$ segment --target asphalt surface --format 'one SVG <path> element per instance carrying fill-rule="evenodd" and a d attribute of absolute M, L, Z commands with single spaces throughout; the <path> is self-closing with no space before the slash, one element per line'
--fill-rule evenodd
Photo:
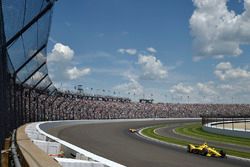
<path fill-rule="evenodd" d="M 201 167 L 212 167 L 210 166 L 219 167 L 249 167 L 250 163 L 238 160 L 214 158 L 197 155 L 188 153 L 182 149 L 146 140 L 128 131 L 129 128 L 140 128 L 158 124 L 163 124 L 186 123 L 191 121 L 139 121 L 137 122 L 106 123 L 100 124 L 93 124 L 70 126 L 66 126 L 54 129 L 50 129 L 49 133 L 58 137 L 77 146 L 101 156 L 129 167 Z"/>
<path fill-rule="evenodd" d="M 197 144 L 201 144 L 205 142 L 207 142 L 211 147 L 224 148 L 231 149 L 244 152 L 250 152 L 250 147 L 246 146 L 244 146 L 233 144 L 223 142 L 218 140 L 219 141 L 213 141 L 207 140 L 209 141 L 204 141 L 204 140 L 193 137 L 186 136 L 174 133 L 174 131 L 173 130 L 178 127 L 185 125 L 185 123 L 173 123 L 173 124 L 157 129 L 156 128 L 156 133 L 161 135 L 164 136 L 178 139 L 187 141 L 191 143 Z M 250 165 L 248 166 L 250 167 Z M 249 141 L 250 143 L 250 140 Z"/>

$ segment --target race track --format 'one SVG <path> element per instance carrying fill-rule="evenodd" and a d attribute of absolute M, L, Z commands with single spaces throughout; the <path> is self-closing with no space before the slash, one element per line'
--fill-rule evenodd
<path fill-rule="evenodd" d="M 50 129 L 49 133 L 58 137 L 77 146 L 101 156 L 129 167 L 183 167 L 181 166 L 190 167 L 209 167 L 213 166 L 220 167 L 245 167 L 249 166 L 249 163 L 237 160 L 205 157 L 188 153 L 182 149 L 146 140 L 132 133 L 128 132 L 128 128 L 139 128 L 159 124 L 178 124 L 190 122 L 190 121 L 146 121 L 111 123 L 91 124 L 70 126 L 66 126 L 54 129 Z"/>
<path fill-rule="evenodd" d="M 250 147 L 237 145 L 229 143 L 227 143 L 219 141 L 204 141 L 204 140 L 193 137 L 181 135 L 176 133 L 174 133 L 174 129 L 180 126 L 185 126 L 183 122 L 182 124 L 174 124 L 164 127 L 158 129 L 157 128 L 155 132 L 160 135 L 163 136 L 174 138 L 187 141 L 191 143 L 197 144 L 201 144 L 205 142 L 207 142 L 211 147 L 222 148 L 231 149 L 244 152 L 250 152 Z"/>

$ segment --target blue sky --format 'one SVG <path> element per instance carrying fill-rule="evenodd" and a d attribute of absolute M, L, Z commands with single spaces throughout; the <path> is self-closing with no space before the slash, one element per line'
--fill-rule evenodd
<path fill-rule="evenodd" d="M 247 99 L 250 92 L 250 87 L 246 85 L 250 82 L 249 62 L 250 44 L 250 35 L 247 30 L 250 26 L 250 4 L 249 0 L 242 1 L 234 0 L 193 0 L 168 0 L 108 0 L 104 1 L 96 0 L 74 0 L 76 1 L 58 0 L 55 5 L 52 22 L 48 51 L 48 67 L 52 79 L 57 86 L 73 90 L 74 85 L 82 84 L 87 93 L 111 94 L 115 91 L 117 96 L 126 96 L 136 100 L 143 97 L 148 98 L 152 97 L 158 102 L 186 102 L 201 103 L 205 102 L 222 103 L 248 103 Z M 91 93 L 90 88 L 95 88 Z"/>

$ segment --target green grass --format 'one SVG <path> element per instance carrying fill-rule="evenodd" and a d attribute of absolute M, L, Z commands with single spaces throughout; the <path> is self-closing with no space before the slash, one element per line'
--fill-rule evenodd
<path fill-rule="evenodd" d="M 149 137 L 160 140 L 161 141 L 172 143 L 180 145 L 184 145 L 184 146 L 188 144 L 186 141 L 178 140 L 177 140 L 173 138 L 162 136 L 155 133 L 154 134 L 154 130 L 158 128 L 163 127 L 162 125 L 158 126 L 157 126 L 146 128 L 142 130 L 142 134 Z"/>
<path fill-rule="evenodd" d="M 159 125 L 157 126 L 145 128 L 142 130 L 142 134 L 151 138 L 157 139 L 164 142 L 176 144 L 184 146 L 186 146 L 190 143 L 184 140 L 181 140 L 169 137 L 162 136 L 155 133 L 154 132 L 155 129 L 165 126 L 163 125 Z M 222 149 L 225 151 L 226 151 L 227 154 L 244 158 L 250 158 L 250 153 L 244 152 L 229 149 L 219 148 L 215 148 L 219 150 Z M 187 132 L 187 129 L 184 130 L 182 130 Z M 191 126 L 191 127 L 193 126 L 189 125 L 187 126 Z M 192 125 L 194 125 L 193 123 Z M 220 136 L 222 136 L 221 134 Z"/>
<path fill-rule="evenodd" d="M 206 141 L 216 141 L 224 143 L 230 143 L 238 145 L 247 146 L 249 146 L 250 148 L 250 139 L 247 139 L 238 137 L 234 137 L 222 135 L 212 133 L 204 131 L 201 126 L 201 124 L 200 124 L 194 123 L 196 124 L 191 124 L 180 127 L 179 127 L 175 129 L 176 133 L 185 135 L 189 136 L 194 137 L 205 140 Z"/>

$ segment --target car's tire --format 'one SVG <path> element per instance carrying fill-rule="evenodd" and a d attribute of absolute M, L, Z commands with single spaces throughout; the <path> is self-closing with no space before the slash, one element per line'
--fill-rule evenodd
<path fill-rule="evenodd" d="M 223 158 L 227 155 L 226 154 L 223 150 L 220 150 L 221 158 Z"/>
<path fill-rule="evenodd" d="M 206 156 L 208 153 L 208 149 L 204 148 L 203 148 L 201 152 L 201 155 Z"/>
<path fill-rule="evenodd" d="M 189 144 L 187 147 L 187 152 L 191 153 L 191 151 L 192 153 L 191 148 Z"/>
<path fill-rule="evenodd" d="M 197 154 L 199 154 L 199 151 L 197 149 L 193 149 L 192 152 L 192 153 Z"/>

